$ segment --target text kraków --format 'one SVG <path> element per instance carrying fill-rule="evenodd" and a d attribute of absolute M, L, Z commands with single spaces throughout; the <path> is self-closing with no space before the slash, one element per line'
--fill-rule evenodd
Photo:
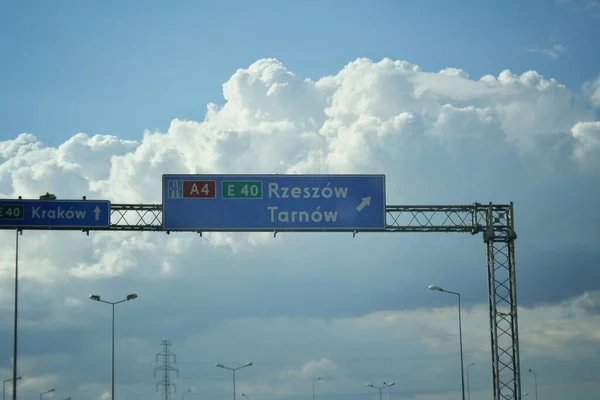
<path fill-rule="evenodd" d="M 42 210 L 40 206 L 32 208 L 32 217 L 40 219 L 64 219 L 68 220 L 73 219 L 84 219 L 86 216 L 86 210 L 73 210 L 72 208 L 64 209 L 59 206 L 54 210 Z"/>
<path fill-rule="evenodd" d="M 330 183 L 323 187 L 316 186 L 312 187 L 291 187 L 279 186 L 279 184 L 275 182 L 269 182 L 268 187 L 268 198 L 280 198 L 284 199 L 291 198 L 298 199 L 303 198 L 307 199 L 310 198 L 317 199 L 321 198 L 328 199 L 333 197 L 338 198 L 347 198 L 348 187 L 329 187 Z"/>
<path fill-rule="evenodd" d="M 287 211 L 279 210 L 279 207 L 275 206 L 268 206 L 267 208 L 270 212 L 270 220 L 273 224 L 274 222 L 291 223 L 315 223 L 328 222 L 326 223 L 336 222 L 338 214 L 338 211 L 321 211 L 319 206 L 316 210 L 311 212 L 307 211 Z"/>

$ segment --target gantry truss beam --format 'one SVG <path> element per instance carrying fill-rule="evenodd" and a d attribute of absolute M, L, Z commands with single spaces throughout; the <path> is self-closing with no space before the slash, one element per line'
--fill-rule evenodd
<path fill-rule="evenodd" d="M 474 234 L 481 232 L 487 227 L 488 210 L 492 210 L 494 229 L 505 232 L 509 229 L 508 214 L 511 209 L 511 205 L 484 205 L 477 203 L 471 205 L 394 205 L 386 207 L 387 221 L 386 232 L 466 232 Z M 109 230 L 141 231 L 162 231 L 162 204 L 111 204 L 111 225 Z"/>
<path fill-rule="evenodd" d="M 516 288 L 514 247 L 515 237 L 513 203 L 504 205 L 475 203 L 470 205 L 394 205 L 386 207 L 386 228 L 380 232 L 437 232 L 482 234 L 486 248 L 488 273 L 490 331 L 491 343 L 494 400 L 521 400 L 521 389 Z M 162 231 L 162 204 L 111 204 L 111 223 L 108 231 Z"/>

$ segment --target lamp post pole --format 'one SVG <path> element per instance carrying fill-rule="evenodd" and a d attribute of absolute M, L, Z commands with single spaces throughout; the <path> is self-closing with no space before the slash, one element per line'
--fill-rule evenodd
<path fill-rule="evenodd" d="M 467 392 L 468 400 L 470 400 L 470 379 L 469 368 L 475 365 L 475 363 L 471 363 L 471 364 L 467 366 Z"/>
<path fill-rule="evenodd" d="M 531 369 L 528 371 L 534 375 L 535 389 L 535 399 L 538 400 L 538 392 L 537 377 L 537 373 L 535 372 Z"/>
<path fill-rule="evenodd" d="M 465 386 L 464 367 L 463 350 L 462 329 L 461 306 L 461 297 L 459 293 L 442 289 L 441 287 L 433 285 L 429 285 L 429 290 L 442 292 L 450 294 L 457 296 L 458 302 L 458 317 L 459 329 L 460 351 L 461 377 L 462 389 L 462 400 L 466 400 L 465 397 Z"/>
<path fill-rule="evenodd" d="M 372 384 L 368 384 L 365 386 L 369 387 L 374 388 L 379 390 L 380 398 L 380 400 L 382 400 L 382 392 L 383 388 L 381 387 L 375 386 Z"/>
<path fill-rule="evenodd" d="M 227 367 L 220 363 L 215 364 L 215 367 L 221 368 L 232 371 L 233 379 L 233 400 L 235 400 L 236 396 L 235 379 L 236 371 L 253 365 L 253 363 L 252 362 L 248 362 L 241 366 L 235 368 Z"/>
<path fill-rule="evenodd" d="M 184 400 L 184 396 L 186 393 L 190 393 L 191 391 L 191 389 L 187 389 L 189 390 L 182 392 L 182 400 Z"/>
<path fill-rule="evenodd" d="M 391 387 L 395 385 L 395 383 L 393 382 L 385 382 L 385 381 L 381 383 L 384 385 L 384 386 L 389 388 L 389 400 L 391 400 L 392 397 L 391 392 Z"/>
<path fill-rule="evenodd" d="M 312 381 L 312 399 L 315 400 L 315 385 L 316 381 L 318 381 L 322 379 L 320 376 L 319 377 L 313 378 Z"/>
<path fill-rule="evenodd" d="M 9 378 L 11 379 L 4 380 L 3 383 L 2 387 L 3 387 L 3 393 L 2 399 L 5 400 L 5 385 L 8 381 L 9 382 L 13 381 L 13 378 Z M 22 378 L 22 376 L 20 376 L 15 379 L 17 380 L 21 380 Z"/>
<path fill-rule="evenodd" d="M 51 389 L 40 393 L 40 400 L 42 400 L 42 396 L 49 393 L 53 392 L 56 390 L 53 388 Z"/>
<path fill-rule="evenodd" d="M 111 400 L 115 399 L 114 394 L 115 396 L 115 305 L 136 299 L 138 297 L 137 294 L 128 294 L 125 299 L 119 301 L 113 302 L 108 301 L 104 300 L 98 295 L 90 295 L 89 298 L 90 300 L 111 305 L 112 310 L 111 327 Z"/>

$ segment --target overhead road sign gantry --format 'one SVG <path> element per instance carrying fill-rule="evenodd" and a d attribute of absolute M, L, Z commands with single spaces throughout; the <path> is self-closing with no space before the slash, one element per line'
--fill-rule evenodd
<path fill-rule="evenodd" d="M 485 248 L 488 277 L 487 281 L 491 338 L 492 386 L 494 400 L 521 400 L 521 379 L 516 274 L 515 244 L 516 240 L 514 211 L 512 201 L 510 204 L 488 203 L 478 203 L 458 205 L 386 205 L 387 219 L 386 232 L 457 233 L 482 234 Z M 113 216 L 110 230 L 119 231 L 163 231 L 163 204 L 111 204 Z M 190 195 L 201 196 L 196 191 L 203 187 L 196 185 L 193 194 L 190 186 Z M 168 207 L 167 212 L 171 212 L 177 205 L 178 199 Z M 210 194 L 210 185 L 204 189 L 204 196 Z M 180 184 L 173 184 L 175 190 Z M 189 179 L 188 175 L 179 180 Z M 209 200 L 197 200 L 201 203 Z M 170 225 L 177 221 L 170 220 Z"/>
<path fill-rule="evenodd" d="M 111 202 L 106 200 L 54 200 L 20 199 L 0 199 L 0 229 L 108 229 L 110 224 Z"/>
<path fill-rule="evenodd" d="M 163 175 L 163 229 L 169 231 L 384 231 L 386 226 L 386 208 L 385 175 Z"/>

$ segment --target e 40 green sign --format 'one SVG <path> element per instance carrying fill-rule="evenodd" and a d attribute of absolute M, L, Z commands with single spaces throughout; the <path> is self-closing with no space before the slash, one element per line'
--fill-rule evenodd
<path fill-rule="evenodd" d="M 263 196 L 263 189 L 261 181 L 222 181 L 222 198 L 227 199 L 261 199 Z"/>
<path fill-rule="evenodd" d="M 24 209 L 23 205 L 0 205 L 0 219 L 24 219 Z"/>

